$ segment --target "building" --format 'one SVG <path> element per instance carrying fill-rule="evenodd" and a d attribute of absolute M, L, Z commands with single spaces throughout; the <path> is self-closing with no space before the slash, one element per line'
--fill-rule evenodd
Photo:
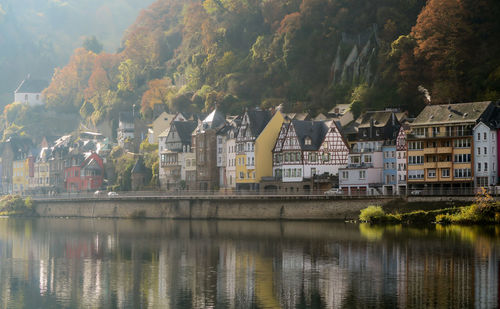
<path fill-rule="evenodd" d="M 338 169 L 347 165 L 348 148 L 340 133 L 336 124 L 334 121 L 322 122 L 324 121 L 304 121 L 292 120 L 291 122 L 283 124 L 273 150 L 273 174 L 274 178 L 282 182 L 277 189 L 287 192 L 292 192 L 318 190 L 328 190 L 333 184 L 329 180 L 335 179 L 329 176 L 338 176 Z"/>
<path fill-rule="evenodd" d="M 82 154 L 75 150 L 74 152 L 69 154 L 66 162 L 65 175 L 66 191 L 71 192 L 94 191 L 102 187 L 104 176 L 104 170 L 103 161 L 101 157 L 94 152 Z"/>
<path fill-rule="evenodd" d="M 146 183 L 146 177 L 148 173 L 143 160 L 142 156 L 139 156 L 136 161 L 131 171 L 131 188 L 134 192 L 135 191 L 143 189 Z"/>
<path fill-rule="evenodd" d="M 347 167 L 339 169 L 339 185 L 346 194 L 357 195 L 375 195 L 384 193 L 384 161 L 383 146 L 396 139 L 401 126 L 400 121 L 405 118 L 405 113 L 400 113 L 396 110 L 388 110 L 382 111 L 371 111 L 363 113 L 354 123 L 349 129 L 349 138 L 350 150 Z M 387 163 L 393 163 L 395 158 L 387 158 Z M 394 174 L 395 169 L 387 174 L 390 175 Z M 395 147 L 391 147 L 389 151 L 395 151 Z M 392 181 L 391 186 L 393 189 Z"/>
<path fill-rule="evenodd" d="M 222 152 L 220 158 L 222 158 L 223 143 L 222 139 L 218 140 L 217 132 L 226 125 L 226 118 L 219 110 L 215 109 L 207 117 L 200 122 L 198 126 L 194 131 L 192 135 L 193 139 L 193 146 L 196 157 L 196 189 L 202 191 L 211 191 L 219 189 L 219 168 L 221 164 L 218 165 L 218 149 Z"/>
<path fill-rule="evenodd" d="M 396 144 L 396 140 L 389 140 L 384 143 L 382 147 L 383 159 L 383 194 L 388 195 L 392 195 L 396 193 L 397 179 L 397 163 Z"/>
<path fill-rule="evenodd" d="M 181 181 L 192 181 L 187 176 L 192 177 L 192 175 L 183 175 L 183 171 L 192 170 L 193 159 L 192 138 L 192 134 L 197 126 L 197 121 L 173 121 L 168 129 L 159 136 L 159 153 L 160 157 L 159 178 L 161 188 L 167 190 L 176 190 L 182 188 Z"/>
<path fill-rule="evenodd" d="M 148 130 L 148 140 L 150 144 L 157 144 L 159 135 L 169 128 L 171 123 L 177 115 L 166 113 L 167 112 L 163 112 L 153 121 Z"/>
<path fill-rule="evenodd" d="M 487 122 L 488 125 L 481 121 L 473 128 L 474 144 L 474 187 L 492 187 L 498 184 L 498 173 L 497 130 L 494 122 Z"/>
<path fill-rule="evenodd" d="M 397 194 L 401 194 L 403 195 L 407 194 L 407 150 L 406 133 L 409 129 L 409 124 L 403 124 L 400 129 L 397 136 L 396 141 L 396 152 L 397 160 L 396 158 L 397 170 Z"/>
<path fill-rule="evenodd" d="M 125 143 L 133 141 L 135 128 L 134 117 L 133 113 L 129 112 L 123 112 L 119 113 L 119 122 L 117 132 L 117 141 L 119 146 L 121 147 L 125 147 Z"/>
<path fill-rule="evenodd" d="M 475 150 L 474 128 L 481 121 L 486 122 L 494 115 L 495 104 L 491 102 L 475 102 L 471 103 L 463 103 L 426 106 L 411 124 L 411 132 L 407 135 L 408 145 L 408 175 L 407 180 L 409 189 L 441 194 L 467 193 L 474 185 L 476 168 L 474 168 Z M 485 169 L 483 163 L 493 164 L 480 154 L 481 170 Z M 484 144 L 480 141 L 482 147 L 491 147 L 491 135 Z M 477 127 L 478 133 L 484 134 L 487 130 L 483 125 Z M 480 183 L 487 182 L 481 178 Z M 485 151 L 481 147 L 479 151 Z M 494 166 L 488 166 L 488 170 Z M 480 177 L 484 177 L 483 173 Z"/>
<path fill-rule="evenodd" d="M 236 138 L 236 190 L 259 190 L 259 184 L 262 177 L 268 177 L 272 176 L 272 150 L 281 128 L 284 121 L 284 117 L 281 112 L 277 111 L 273 116 L 269 111 L 265 110 L 256 109 L 245 112 Z"/>
<path fill-rule="evenodd" d="M 225 187 L 232 190 L 236 188 L 236 153 L 237 155 L 236 146 L 236 139 L 241 121 L 241 116 L 236 116 L 231 119 L 228 119 L 228 123 L 226 127 L 225 146 L 226 144 L 226 159 L 225 176 L 226 178 L 225 183 Z"/>
<path fill-rule="evenodd" d="M 24 80 L 23 80 L 14 93 L 14 101 L 23 103 L 27 104 L 31 106 L 42 105 L 44 104 L 44 100 L 42 94 L 43 90 L 49 86 L 48 82 L 44 80 L 34 79 L 29 76 Z"/>

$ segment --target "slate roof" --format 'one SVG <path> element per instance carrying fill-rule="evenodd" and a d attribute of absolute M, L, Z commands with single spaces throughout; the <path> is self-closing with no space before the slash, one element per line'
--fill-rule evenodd
<path fill-rule="evenodd" d="M 193 132 L 196 128 L 197 126 L 197 122 L 195 121 L 175 121 L 171 123 L 176 129 L 183 144 L 190 144 L 191 142 L 191 137 Z"/>
<path fill-rule="evenodd" d="M 49 84 L 46 80 L 33 79 L 28 77 L 24 80 L 21 83 L 15 91 L 15 93 L 40 93 L 46 88 L 50 85 Z"/>
<path fill-rule="evenodd" d="M 138 157 L 138 158 L 135 163 L 131 171 L 132 174 L 145 174 L 146 172 L 146 168 L 144 164 L 144 162 L 142 157 Z"/>
<path fill-rule="evenodd" d="M 254 137 L 258 137 L 272 117 L 270 112 L 266 110 L 252 110 L 247 112 L 249 119 L 251 132 Z"/>
<path fill-rule="evenodd" d="M 371 125 L 372 119 L 374 127 L 384 127 L 391 119 L 393 113 L 399 122 L 407 115 L 403 113 L 391 111 L 384 110 L 386 111 L 368 111 L 363 113 L 356 121 L 359 125 L 358 128 L 369 128 Z"/>
<path fill-rule="evenodd" d="M 133 114 L 132 112 L 120 112 L 119 115 L 119 121 L 121 122 L 130 123 L 134 123 L 134 119 Z"/>
<path fill-rule="evenodd" d="M 426 106 L 422 111 L 415 119 L 412 124 L 414 126 L 423 125 L 448 124 L 470 122 L 478 122 L 482 117 L 488 118 L 493 111 L 493 105 L 491 101 L 487 101 L 483 102 L 457 103 L 453 104 L 431 105 Z"/>
<path fill-rule="evenodd" d="M 226 119 L 223 113 L 216 109 L 214 109 L 208 116 L 204 118 L 199 127 L 197 131 L 201 132 L 207 129 L 218 129 L 222 127 L 226 123 Z"/>
<path fill-rule="evenodd" d="M 309 121 L 291 120 L 293 125 L 300 145 L 302 150 L 307 151 L 314 151 L 319 149 L 328 131 L 326 124 L 322 121 Z M 311 145 L 305 145 L 305 141 L 306 137 L 311 138 Z"/>

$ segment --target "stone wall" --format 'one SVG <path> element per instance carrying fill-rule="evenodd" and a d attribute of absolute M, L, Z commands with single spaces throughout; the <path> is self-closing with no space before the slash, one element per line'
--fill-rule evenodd
<path fill-rule="evenodd" d="M 35 210 L 41 217 L 90 217 L 113 218 L 127 218 L 136 217 L 182 219 L 268 220 L 344 220 L 357 219 L 360 210 L 370 205 L 383 205 L 388 199 L 365 198 L 355 199 L 314 198 L 308 197 L 264 198 L 260 197 L 238 198 L 163 198 L 148 197 L 136 198 L 118 197 L 116 198 L 92 199 L 69 199 L 39 200 L 35 201 Z"/>

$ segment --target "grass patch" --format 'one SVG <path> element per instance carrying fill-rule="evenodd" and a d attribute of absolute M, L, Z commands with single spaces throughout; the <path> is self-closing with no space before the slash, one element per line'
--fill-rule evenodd
<path fill-rule="evenodd" d="M 399 214 L 400 213 L 392 214 L 386 214 L 381 206 L 370 206 L 360 211 L 359 220 L 363 222 L 374 223 L 394 223 L 417 224 L 430 224 L 436 222 L 436 216 L 444 214 L 454 214 L 460 211 L 462 208 L 449 208 L 429 211 L 419 210 L 411 212 Z"/>
<path fill-rule="evenodd" d="M 33 208 L 33 203 L 30 197 L 24 199 L 18 195 L 6 195 L 0 199 L 0 216 L 36 216 L 36 213 Z"/>

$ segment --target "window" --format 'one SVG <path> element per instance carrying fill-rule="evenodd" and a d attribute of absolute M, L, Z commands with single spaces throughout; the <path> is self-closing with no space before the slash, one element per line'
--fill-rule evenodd
<path fill-rule="evenodd" d="M 454 147 L 457 148 L 469 148 L 471 144 L 470 143 L 470 139 L 458 139 L 454 140 Z"/>
<path fill-rule="evenodd" d="M 240 179 L 244 179 L 244 173 L 242 172 L 240 172 Z"/>
<path fill-rule="evenodd" d="M 479 142 L 481 138 L 479 137 L 481 137 L 480 133 L 477 133 L 477 139 Z"/>
<path fill-rule="evenodd" d="M 316 174 L 316 168 L 311 168 L 311 176 L 317 175 Z"/>
<path fill-rule="evenodd" d="M 457 178 L 470 178 L 471 176 L 471 169 L 454 169 L 454 177 Z"/>
<path fill-rule="evenodd" d="M 369 155 L 365 155 L 364 158 L 364 163 L 371 163 L 372 161 L 372 157 Z"/>
<path fill-rule="evenodd" d="M 481 149 L 479 146 L 477 149 L 477 154 L 480 155 L 481 153 Z"/>
<path fill-rule="evenodd" d="M 488 170 L 488 163 L 485 162 L 484 165 L 484 171 L 487 172 Z"/>
<path fill-rule="evenodd" d="M 471 162 L 471 154 L 455 154 L 454 157 L 454 162 L 457 163 L 467 163 Z"/>
<path fill-rule="evenodd" d="M 451 177 L 450 176 L 450 169 L 442 169 L 441 172 L 441 176 L 445 178 Z"/>
<path fill-rule="evenodd" d="M 487 140 L 487 134 L 488 133 L 484 132 L 483 137 L 484 140 Z"/>
<path fill-rule="evenodd" d="M 479 171 L 481 171 L 481 165 L 480 161 L 477 165 L 478 172 Z"/>
<path fill-rule="evenodd" d="M 348 177 L 349 172 L 347 171 L 343 171 L 342 173 L 342 177 L 343 179 L 347 179 Z"/>
<path fill-rule="evenodd" d="M 366 175 L 366 171 L 359 171 L 359 178 L 361 179 L 365 179 Z"/>
<path fill-rule="evenodd" d="M 305 145 L 311 145 L 311 138 L 310 137 L 306 137 L 305 140 Z"/>
<path fill-rule="evenodd" d="M 424 162 L 424 156 L 409 156 L 408 159 L 408 164 L 413 165 L 423 164 Z"/>
<path fill-rule="evenodd" d="M 484 147 L 484 155 L 487 155 L 487 147 Z"/>
<path fill-rule="evenodd" d="M 434 169 L 429 169 L 428 172 L 428 177 L 431 178 L 435 178 L 436 176 L 436 170 Z"/>
<path fill-rule="evenodd" d="M 424 170 L 412 170 L 408 171 L 408 179 L 423 179 L 424 177 Z"/>

